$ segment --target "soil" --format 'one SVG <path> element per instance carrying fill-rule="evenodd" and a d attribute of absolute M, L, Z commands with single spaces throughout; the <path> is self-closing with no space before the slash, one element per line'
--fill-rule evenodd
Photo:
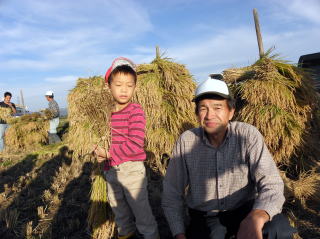
<path fill-rule="evenodd" d="M 23 153 L 11 155 L 0 155 L 0 238 L 5 239 L 30 238 L 82 238 L 80 239 L 92 238 L 92 234 L 87 223 L 87 216 L 90 203 L 89 197 L 92 180 L 93 163 L 89 159 L 83 160 L 76 160 L 72 159 L 72 152 L 65 146 L 61 145 L 51 152 L 27 153 Z M 290 205 L 286 205 L 287 211 L 294 211 L 294 216 L 298 219 L 297 227 L 301 238 L 316 239 L 320 239 L 320 224 L 319 205 L 313 202 L 308 202 L 308 209 L 303 208 L 300 204 Z M 170 231 L 163 214 L 161 206 L 162 181 L 163 177 L 149 168 L 147 168 L 149 197 L 150 203 L 159 226 L 160 235 L 162 239 L 172 239 Z"/>

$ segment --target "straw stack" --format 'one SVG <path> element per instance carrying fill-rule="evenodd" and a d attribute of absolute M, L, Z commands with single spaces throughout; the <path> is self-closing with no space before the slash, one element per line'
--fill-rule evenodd
<path fill-rule="evenodd" d="M 251 66 L 238 69 L 229 69 L 224 71 L 224 76 L 225 80 L 230 86 L 235 94 L 236 99 L 237 111 L 235 116 L 236 120 L 242 121 L 255 125 L 265 137 L 265 141 L 274 158 L 280 170 L 286 185 L 286 193 L 287 202 L 292 203 L 298 200 L 304 206 L 308 199 L 319 200 L 320 192 L 319 162 L 320 148 L 320 122 L 317 113 L 319 110 L 319 98 L 312 84 L 312 81 L 308 74 L 304 72 L 299 68 L 285 62 L 266 57 L 264 57 Z"/>
<path fill-rule="evenodd" d="M 147 123 L 146 127 L 147 131 L 146 136 L 146 151 L 148 155 L 148 162 L 150 167 L 163 173 L 165 172 L 166 161 L 171 153 L 174 144 L 180 134 L 186 130 L 192 128 L 196 125 L 196 121 L 192 99 L 196 85 L 185 66 L 174 62 L 168 58 L 161 58 L 158 50 L 156 58 L 151 64 L 145 64 L 138 66 L 138 85 L 134 101 L 140 103 L 144 108 L 146 115 Z"/>
<path fill-rule="evenodd" d="M 47 118 L 39 113 L 32 113 L 34 114 L 25 115 L 20 117 L 7 119 L 7 121 L 10 126 L 6 133 L 5 142 L 7 151 L 14 152 L 25 150 L 33 150 L 38 147 L 46 143 L 48 139 L 48 135 L 47 131 L 49 127 Z"/>
<path fill-rule="evenodd" d="M 181 132 L 194 126 L 196 122 L 194 112 L 194 108 L 191 102 L 195 87 L 195 84 L 188 70 L 182 65 L 178 64 L 167 58 L 161 58 L 158 49 L 156 59 L 149 64 L 142 64 L 137 67 L 138 78 L 136 92 L 133 101 L 142 105 L 146 115 L 146 134 L 145 149 L 147 153 L 147 163 L 155 170 L 163 173 L 165 170 L 166 161 L 171 153 L 174 143 Z M 82 157 L 91 153 L 93 144 L 99 144 L 107 149 L 110 142 L 110 131 L 109 127 L 110 115 L 113 106 L 111 93 L 105 87 L 104 79 L 101 77 L 93 77 L 88 79 L 79 79 L 77 85 L 70 93 L 68 98 L 69 104 L 69 118 L 70 126 L 68 140 L 69 147 L 74 151 L 74 155 Z M 100 166 L 97 165 L 97 169 L 93 176 L 93 184 L 91 194 L 91 206 L 88 219 L 90 225 L 93 231 L 94 238 L 111 238 L 115 226 L 112 218 L 112 214 L 109 208 L 106 204 L 107 199 L 106 194 L 106 183 L 101 174 Z"/>
<path fill-rule="evenodd" d="M 67 141 L 69 146 L 74 152 L 72 157 L 83 157 L 86 155 L 90 156 L 95 144 L 106 149 L 109 148 L 111 138 L 109 125 L 110 117 L 113 106 L 112 97 L 105 87 L 104 79 L 101 77 L 92 77 L 87 79 L 81 78 L 79 79 L 75 88 L 70 93 L 68 97 L 69 111 L 68 117 L 70 126 Z M 115 224 L 112 219 L 112 211 L 107 207 L 106 184 L 102 174 L 102 166 L 96 163 L 92 178 L 93 182 L 90 194 L 91 203 L 88 215 L 88 223 L 92 229 L 94 238 L 111 238 L 114 233 Z"/>
<path fill-rule="evenodd" d="M 11 114 L 12 116 L 12 112 L 11 108 L 0 107 L 0 121 L 2 120 L 6 122 L 8 120 L 12 117 Z"/>

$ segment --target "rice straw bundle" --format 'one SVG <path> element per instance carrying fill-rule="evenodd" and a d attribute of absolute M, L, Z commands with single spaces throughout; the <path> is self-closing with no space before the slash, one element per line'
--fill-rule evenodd
<path fill-rule="evenodd" d="M 79 156 L 90 153 L 94 144 L 98 144 L 106 149 L 110 143 L 110 132 L 109 123 L 112 105 L 113 103 L 112 98 L 105 88 L 104 80 L 100 77 L 93 77 L 88 79 L 80 78 L 77 83 L 76 87 L 71 91 L 68 97 L 69 114 L 68 115 L 70 127 L 68 138 L 68 144 L 74 151 L 74 156 Z"/>
<path fill-rule="evenodd" d="M 306 146 L 309 142 L 306 142 L 307 136 L 311 131 L 311 118 L 314 112 L 314 102 L 316 98 L 316 94 L 314 89 L 311 84 L 311 79 L 298 68 L 286 63 L 268 58 L 264 58 L 251 66 L 240 69 L 233 69 L 224 71 L 224 75 L 225 79 L 231 86 L 236 95 L 237 101 L 237 110 L 236 119 L 242 121 L 255 125 L 265 137 L 266 144 L 274 156 L 275 161 L 280 165 L 289 165 L 300 149 Z"/>
<path fill-rule="evenodd" d="M 20 117 L 10 118 L 8 122 L 10 126 L 6 133 L 5 142 L 7 151 L 15 152 L 25 150 L 33 150 L 38 147 L 46 143 L 48 139 L 48 135 L 47 131 L 49 127 L 48 120 L 42 115 L 38 113 L 32 113 L 34 114 L 25 115 Z"/>
<path fill-rule="evenodd" d="M 189 72 L 183 65 L 175 63 L 167 58 L 161 58 L 157 51 L 157 58 L 150 64 L 142 64 L 137 67 L 138 78 L 136 92 L 132 101 L 142 105 L 146 115 L 146 132 L 145 149 L 147 153 L 147 162 L 153 169 L 163 173 L 165 169 L 165 164 L 162 160 L 167 158 L 171 153 L 174 143 L 181 132 L 194 126 L 196 122 L 193 105 L 191 101 L 195 88 L 195 84 Z M 68 140 L 69 147 L 73 150 L 75 156 L 82 156 L 88 154 L 92 149 L 92 145 L 98 143 L 103 139 L 104 145 L 108 146 L 110 142 L 110 130 L 109 126 L 110 116 L 113 106 L 113 101 L 110 92 L 105 88 L 104 79 L 101 77 L 92 77 L 88 79 L 79 79 L 77 85 L 70 93 L 68 98 L 69 106 L 69 118 L 70 126 Z M 106 193 L 106 183 L 101 174 L 98 165 L 94 177 L 91 194 L 91 205 L 88 220 L 93 232 L 95 238 L 111 238 L 115 231 L 114 228 L 112 213 L 106 204 L 107 200 Z"/>
<path fill-rule="evenodd" d="M 102 170 L 100 165 L 96 165 L 94 180 L 91 190 L 90 197 L 90 207 L 88 215 L 88 223 L 93 232 L 93 238 L 111 238 L 115 233 L 115 225 L 112 212 L 111 212 L 110 208 L 107 203 L 108 202 L 107 197 L 107 188 L 106 181 L 101 173 L 101 169 Z"/>
<path fill-rule="evenodd" d="M 12 112 L 11 108 L 0 107 L 0 121 L 2 121 L 2 120 L 6 122 L 8 120 L 12 117 Z"/>
<path fill-rule="evenodd" d="M 154 169 L 164 173 L 166 164 L 164 161 L 171 153 L 174 144 L 178 137 L 182 132 L 195 126 L 196 122 L 193 103 L 191 102 L 195 88 L 195 83 L 185 66 L 174 62 L 168 58 L 161 58 L 158 51 L 156 59 L 150 64 L 139 65 L 137 70 L 138 74 L 138 84 L 134 100 L 142 105 L 146 114 L 147 124 L 146 143 L 145 147 L 148 154 L 148 163 Z"/>
<path fill-rule="evenodd" d="M 106 89 L 103 77 L 92 77 L 88 79 L 79 79 L 75 88 L 70 93 L 68 97 L 69 109 L 69 116 L 70 128 L 67 140 L 70 148 L 74 150 L 74 156 L 77 157 L 89 154 L 91 153 L 94 145 L 98 145 L 108 150 L 111 141 L 109 124 L 111 113 L 113 106 L 112 96 Z M 114 232 L 114 224 L 112 219 L 110 223 L 110 218 L 112 214 L 110 209 L 107 210 L 106 183 L 103 177 L 101 168 L 96 162 L 93 178 L 93 183 L 91 191 L 91 204 L 88 215 L 88 223 L 92 229 L 95 238 L 111 238 Z"/>
<path fill-rule="evenodd" d="M 224 71 L 224 79 L 230 86 L 235 94 L 236 102 L 236 110 L 235 119 L 255 125 L 265 137 L 265 141 L 274 158 L 281 172 L 282 177 L 285 183 L 285 192 L 286 202 L 285 209 L 291 219 L 293 225 L 298 225 L 300 230 L 305 231 L 302 227 L 297 216 L 301 207 L 304 209 L 310 210 L 307 202 L 311 201 L 318 206 L 320 202 L 319 192 L 320 188 L 319 166 L 320 144 L 320 118 L 316 115 L 319 110 L 319 97 L 316 92 L 312 83 L 310 76 L 299 68 L 282 61 L 264 57 L 251 66 L 238 69 L 229 69 Z M 290 210 L 293 206 L 294 211 Z"/>

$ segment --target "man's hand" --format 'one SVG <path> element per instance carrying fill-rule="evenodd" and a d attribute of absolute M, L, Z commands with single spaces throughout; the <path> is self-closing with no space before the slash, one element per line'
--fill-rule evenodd
<path fill-rule="evenodd" d="M 262 230 L 263 227 L 265 223 L 269 221 L 270 218 L 266 211 L 258 209 L 253 209 L 247 216 L 240 224 L 239 230 L 237 234 L 237 239 L 263 239 Z"/>
<path fill-rule="evenodd" d="M 93 151 L 97 158 L 98 163 L 100 163 L 104 161 L 105 160 L 110 157 L 109 152 L 105 149 L 99 146 L 95 145 L 94 146 Z"/>
<path fill-rule="evenodd" d="M 179 235 L 178 233 L 175 237 L 175 239 L 186 239 L 186 238 L 185 234 L 181 233 Z"/>
<path fill-rule="evenodd" d="M 10 107 L 14 115 L 16 113 L 16 109 L 15 108 L 11 102 L 3 102 L 6 104 Z"/>

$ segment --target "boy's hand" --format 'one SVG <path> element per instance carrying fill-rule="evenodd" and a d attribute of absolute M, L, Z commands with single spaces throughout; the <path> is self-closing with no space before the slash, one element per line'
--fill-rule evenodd
<path fill-rule="evenodd" d="M 105 160 L 110 157 L 109 152 L 107 152 L 107 150 L 99 146 L 95 145 L 94 144 L 94 148 L 93 151 L 97 158 L 97 161 L 100 163 L 104 161 Z"/>

